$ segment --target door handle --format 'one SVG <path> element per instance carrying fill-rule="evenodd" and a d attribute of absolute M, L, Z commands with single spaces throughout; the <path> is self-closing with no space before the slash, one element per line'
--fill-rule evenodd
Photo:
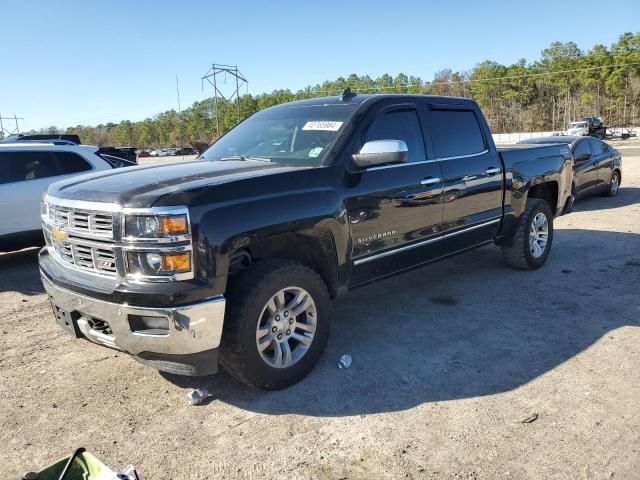
<path fill-rule="evenodd" d="M 492 167 L 490 168 L 489 168 L 484 172 L 488 175 L 493 175 L 501 173 L 501 169 L 500 168 Z"/>
<path fill-rule="evenodd" d="M 421 180 L 420 184 L 425 186 L 430 185 L 441 183 L 442 183 L 442 179 L 440 178 L 434 178 L 432 177 Z"/>

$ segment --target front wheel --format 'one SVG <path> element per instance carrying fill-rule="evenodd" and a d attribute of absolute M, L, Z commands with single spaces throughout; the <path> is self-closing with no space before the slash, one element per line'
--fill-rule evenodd
<path fill-rule="evenodd" d="M 276 259 L 256 263 L 243 271 L 230 281 L 221 350 L 220 361 L 224 369 L 241 382 L 259 389 L 274 390 L 284 388 L 300 380 L 312 369 L 324 349 L 330 330 L 330 303 L 326 284 L 316 272 L 301 264 L 288 260 Z"/>
<path fill-rule="evenodd" d="M 549 254 L 553 240 L 553 216 L 547 201 L 533 198 L 528 200 L 517 229 L 510 243 L 502 246 L 503 257 L 510 266 L 520 269 L 529 270 L 540 268 L 545 262 Z"/>

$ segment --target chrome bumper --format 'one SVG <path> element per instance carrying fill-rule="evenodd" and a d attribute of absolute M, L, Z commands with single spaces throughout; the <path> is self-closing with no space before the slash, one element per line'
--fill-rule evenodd
<path fill-rule="evenodd" d="M 163 355 L 185 355 L 196 354 L 218 348 L 221 339 L 225 309 L 225 298 L 221 295 L 200 303 L 173 308 L 157 308 L 137 307 L 98 300 L 58 287 L 41 274 L 43 284 L 54 306 L 75 314 L 75 321 L 81 333 L 86 339 L 101 345 L 126 352 L 136 356 L 142 353 L 153 353 Z M 167 328 L 150 330 L 146 333 L 132 329 L 132 317 L 157 317 Z M 107 331 L 94 328 L 96 321 L 104 322 L 108 325 Z"/>

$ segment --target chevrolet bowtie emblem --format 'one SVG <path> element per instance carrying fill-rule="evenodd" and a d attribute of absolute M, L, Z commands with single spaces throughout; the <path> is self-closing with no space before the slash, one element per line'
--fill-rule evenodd
<path fill-rule="evenodd" d="M 54 239 L 58 241 L 62 241 L 66 240 L 67 236 L 67 234 L 59 228 L 57 227 L 56 227 L 52 229 L 51 233 Z"/>

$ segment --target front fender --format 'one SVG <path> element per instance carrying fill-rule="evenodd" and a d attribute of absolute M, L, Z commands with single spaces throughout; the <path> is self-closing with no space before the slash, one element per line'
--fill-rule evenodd
<path fill-rule="evenodd" d="M 198 204 L 190 206 L 194 235 L 194 248 L 196 275 L 200 278 L 208 278 L 210 282 L 218 284 L 221 278 L 228 275 L 231 256 L 238 250 L 245 249 L 250 251 L 266 241 L 276 242 L 287 235 L 296 234 L 305 235 L 305 238 L 321 238 L 322 244 L 331 243 L 338 269 L 346 264 L 349 245 L 349 229 L 340 181 L 336 171 L 328 167 L 272 176 L 268 179 L 257 179 L 228 185 L 211 187 L 211 191 L 201 193 Z"/>

